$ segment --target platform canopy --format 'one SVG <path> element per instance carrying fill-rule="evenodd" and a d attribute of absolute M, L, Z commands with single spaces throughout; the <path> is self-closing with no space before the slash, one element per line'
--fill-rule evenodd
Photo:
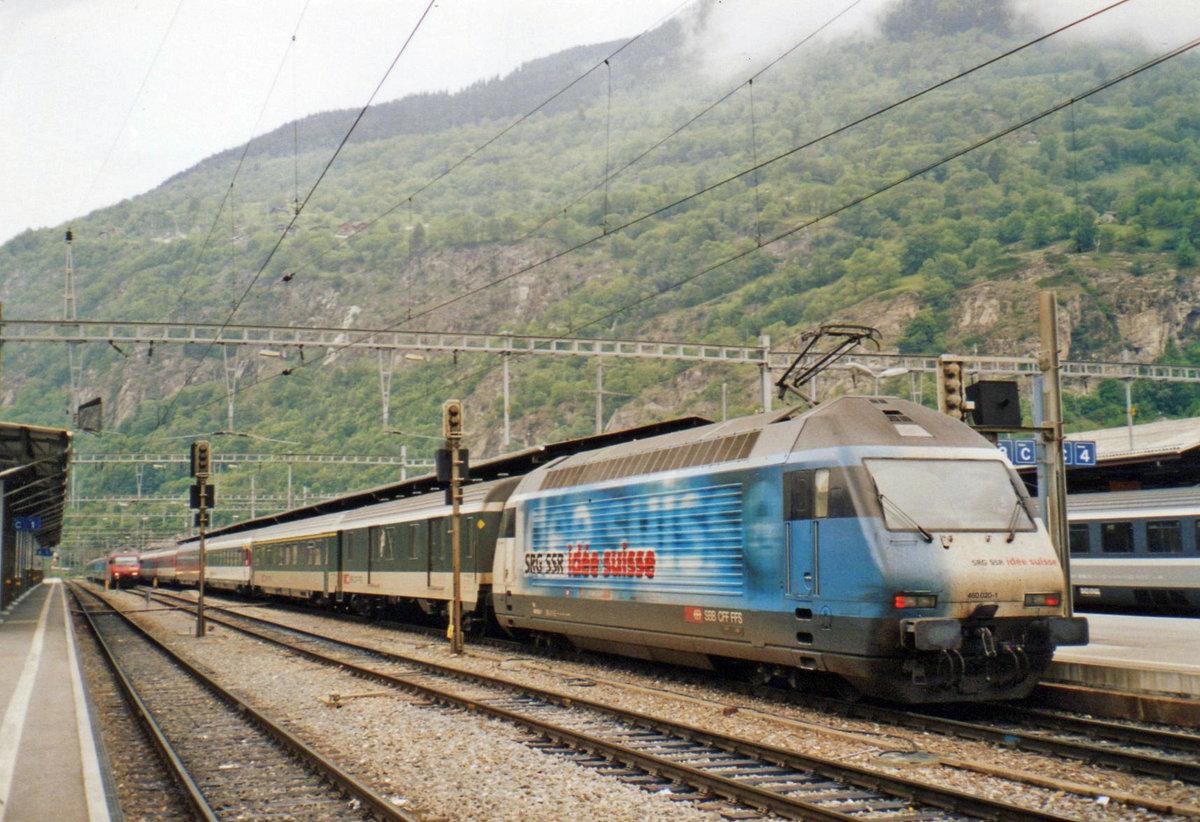
<path fill-rule="evenodd" d="M 1068 490 L 1073 493 L 1165 487 L 1182 487 L 1200 484 L 1200 418 L 1185 418 L 1080 432 L 1066 435 L 1067 440 L 1092 441 L 1096 443 L 1096 466 L 1068 469 Z"/>
<path fill-rule="evenodd" d="M 38 544 L 43 547 L 53 547 L 61 541 L 64 512 L 67 494 L 70 453 L 70 434 L 67 430 L 46 428 L 0 422 L 0 486 L 3 490 L 4 529 L 32 531 Z"/>

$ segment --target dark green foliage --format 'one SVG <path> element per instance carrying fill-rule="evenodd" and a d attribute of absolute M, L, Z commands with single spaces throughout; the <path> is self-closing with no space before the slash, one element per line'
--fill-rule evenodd
<path fill-rule="evenodd" d="M 799 152 L 796 147 L 1023 41 L 1009 4 L 942 0 L 903 0 L 882 18 L 885 36 L 801 49 L 754 82 L 754 123 L 744 88 L 672 138 L 666 137 L 741 80 L 702 81 L 681 27 L 671 25 L 613 58 L 611 100 L 605 72 L 591 72 L 565 95 L 494 140 L 497 134 L 614 49 L 611 45 L 575 49 L 454 94 L 426 94 L 372 110 L 269 263 L 267 258 L 292 217 L 296 165 L 302 181 L 315 179 L 355 112 L 317 114 L 298 123 L 299 156 L 290 125 L 254 141 L 230 200 L 224 201 L 241 148 L 212 157 L 153 191 L 74 221 L 78 313 L 89 318 L 377 328 L 754 343 L 765 333 L 784 346 L 815 325 L 852 317 L 863 301 L 903 294 L 920 301 L 917 315 L 884 347 L 924 356 L 977 345 L 980 355 L 1012 355 L 978 328 L 947 336 L 964 295 L 980 284 L 1045 271 L 1041 285 L 1080 295 L 1072 355 L 1119 356 L 1116 309 L 1088 285 L 1096 269 L 1144 275 L 1195 267 L 1200 233 L 1200 77 L 1194 57 L 1180 58 L 874 197 L 889 183 L 1144 61 L 1148 54 L 1131 46 L 1049 42 Z M 376 354 L 320 350 L 272 361 L 244 351 L 234 428 L 300 444 L 278 448 L 336 452 L 429 454 L 432 441 L 384 433 Z M 151 353 L 143 343 L 125 352 L 87 351 L 85 381 L 115 412 L 115 432 L 80 448 L 131 452 L 180 447 L 172 438 L 228 428 L 221 351 L 179 346 Z M 434 435 L 442 400 L 454 395 L 466 401 L 468 429 L 495 445 L 501 407 L 498 357 L 464 353 L 399 363 L 392 385 L 390 428 Z M 583 359 L 513 357 L 512 415 L 522 443 L 593 432 L 596 367 Z M 0 248 L 0 279 L 5 317 L 57 317 L 62 300 L 62 228 L 25 232 Z M 638 361 L 605 371 L 605 415 L 649 407 L 658 415 L 715 411 L 712 381 L 697 389 L 682 365 Z M 45 425 L 64 424 L 68 375 L 62 350 L 13 344 L 4 350 L 5 419 Z M 318 468 L 302 480 L 315 492 L 334 493 L 394 479 L 394 471 Z M 1072 413 L 1094 424 L 1120 424 L 1124 398 L 1119 384 L 1072 400 Z M 1191 408 L 1191 394 L 1157 389 L 1140 396 L 1144 414 Z M 754 411 L 756 373 L 732 377 L 731 406 Z M 276 448 L 235 437 L 220 448 Z M 114 472 L 95 484 L 115 489 L 128 479 Z M 164 489 L 186 487 L 180 477 L 153 480 Z M 244 492 L 249 482 L 235 473 L 223 481 Z M 278 482 L 281 466 L 261 475 Z"/>

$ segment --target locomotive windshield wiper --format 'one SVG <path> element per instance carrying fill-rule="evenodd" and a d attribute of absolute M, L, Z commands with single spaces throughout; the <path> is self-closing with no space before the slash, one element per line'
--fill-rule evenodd
<path fill-rule="evenodd" d="M 1007 535 L 1006 542 L 1010 543 L 1014 541 L 1017 528 L 1017 523 L 1020 513 L 1024 507 L 1022 500 L 1018 498 L 1015 503 L 1007 525 Z"/>
<path fill-rule="evenodd" d="M 893 501 L 881 493 L 878 493 L 878 498 L 881 504 L 890 508 L 894 512 L 914 527 L 928 544 L 933 541 L 933 536 L 912 517 Z"/>

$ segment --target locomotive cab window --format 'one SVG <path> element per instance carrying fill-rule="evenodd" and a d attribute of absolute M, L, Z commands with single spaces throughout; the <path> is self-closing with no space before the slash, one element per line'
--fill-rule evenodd
<path fill-rule="evenodd" d="M 885 527 L 891 531 L 997 531 L 1022 532 L 1035 530 L 1030 503 L 1018 478 L 1002 461 L 990 459 L 869 458 L 862 462 L 875 486 L 874 492 L 882 510 Z"/>
<path fill-rule="evenodd" d="M 849 486 L 850 480 L 846 471 L 842 469 L 819 468 L 784 473 L 783 483 L 785 520 L 795 520 L 852 517 L 856 514 Z"/>

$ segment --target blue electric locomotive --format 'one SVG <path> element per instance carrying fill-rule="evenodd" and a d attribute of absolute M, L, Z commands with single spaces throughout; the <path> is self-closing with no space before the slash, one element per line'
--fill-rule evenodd
<path fill-rule="evenodd" d="M 495 615 L 508 628 L 563 635 L 577 646 L 702 666 L 724 659 L 747 662 L 763 676 L 797 679 L 809 671 L 837 674 L 863 693 L 893 700 L 918 702 L 1021 697 L 1031 690 L 1057 645 L 1087 643 L 1086 620 L 1065 617 L 1063 571 L 1019 479 L 994 447 L 964 424 L 915 404 L 891 398 L 841 397 L 801 414 L 766 414 L 577 454 L 531 472 L 511 493 L 496 550 Z"/>
<path fill-rule="evenodd" d="M 766 679 L 846 681 L 863 693 L 907 703 L 1019 697 L 1030 692 L 1057 645 L 1087 642 L 1086 621 L 1065 616 L 1063 571 L 1020 481 L 999 451 L 963 423 L 910 402 L 882 397 L 841 397 L 803 413 L 789 411 L 710 424 L 694 419 L 538 448 L 475 465 L 461 505 L 462 595 L 468 624 L 498 623 L 514 633 L 561 637 L 577 646 L 692 665 L 725 667 Z M 219 530 L 210 535 L 209 578 L 220 578 L 222 561 L 236 586 L 265 595 L 301 597 L 363 612 L 397 608 L 444 617 L 451 597 L 451 508 L 434 477 L 426 476 Z M 194 585 L 195 539 L 155 559 L 156 567 L 173 568 L 175 582 Z"/>

